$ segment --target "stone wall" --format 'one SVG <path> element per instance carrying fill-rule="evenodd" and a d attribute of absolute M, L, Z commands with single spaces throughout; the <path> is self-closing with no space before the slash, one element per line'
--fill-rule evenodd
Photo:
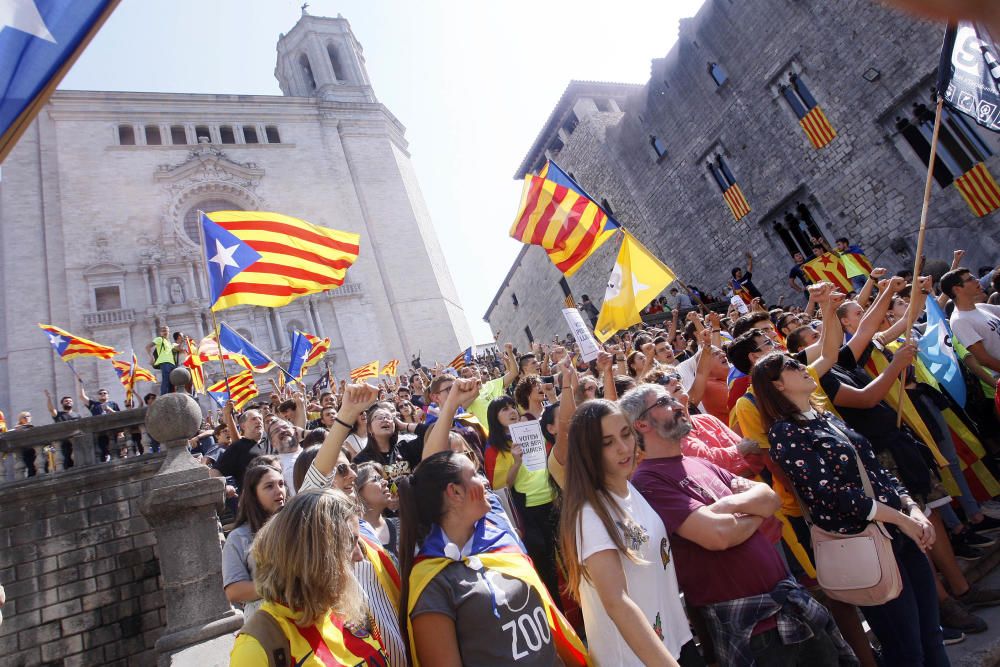
<path fill-rule="evenodd" d="M 138 509 L 142 481 L 156 473 L 165 455 L 153 454 L 98 466 L 84 467 L 0 487 L 0 580 L 8 595 L 0 632 L 0 661 L 6 667 L 112 665 L 144 666 L 157 664 L 153 647 L 165 624 L 165 612 L 155 536 Z"/>
<path fill-rule="evenodd" d="M 745 264 L 745 252 L 754 252 L 754 281 L 771 303 L 781 297 L 798 302 L 786 282 L 792 259 L 772 226 L 800 202 L 807 205 L 829 242 L 844 235 L 863 247 L 876 264 L 895 271 L 912 264 L 926 169 L 895 128 L 895 117 L 908 115 L 913 101 L 927 102 L 933 81 L 944 27 L 916 20 L 866 0 L 829 3 L 756 0 L 741 3 L 707 0 L 697 16 L 681 21 L 678 41 L 666 56 L 653 60 L 650 81 L 621 105 L 622 113 L 602 112 L 581 121 L 559 151 L 548 153 L 596 199 L 606 198 L 618 219 L 685 281 L 719 295 L 732 267 Z M 950 262 L 953 248 L 966 248 L 968 266 L 995 265 L 1000 254 L 1000 212 L 976 219 L 953 184 L 944 188 L 934 185 L 928 227 L 926 257 Z M 562 295 L 546 288 L 556 275 L 544 254 L 534 249 L 520 257 L 486 317 L 493 329 L 514 331 L 518 343 L 527 324 L 537 338 L 547 336 L 552 312 L 559 309 Z M 793 69 L 801 74 L 838 135 L 825 149 L 814 149 L 776 86 Z M 753 211 L 736 223 L 706 167 L 708 157 L 722 151 Z M 618 244 L 589 260 L 570 282 L 577 297 L 586 289 L 599 305 Z M 729 79 L 718 87 L 707 72 L 709 61 L 723 65 Z M 980 135 L 994 153 L 1000 152 L 1000 139 L 983 130 Z M 649 142 L 652 135 L 659 139 L 667 153 L 658 159 Z M 1000 159 L 995 155 L 985 161 L 994 176 L 1000 175 Z M 871 83 L 863 76 L 872 67 L 878 76 Z M 511 292 L 516 292 L 520 306 L 511 308 Z"/>

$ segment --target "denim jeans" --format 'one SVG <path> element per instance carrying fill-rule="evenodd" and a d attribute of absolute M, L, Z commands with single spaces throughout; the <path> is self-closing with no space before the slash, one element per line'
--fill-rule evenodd
<path fill-rule="evenodd" d="M 864 275 L 859 275 L 849 278 L 850 282 L 854 291 L 859 292 L 863 288 L 867 281 L 868 277 Z"/>
<path fill-rule="evenodd" d="M 173 388 L 169 378 L 172 371 L 176 366 L 171 363 L 162 363 L 159 368 L 161 375 L 161 387 L 160 394 L 164 395 L 172 392 Z"/>
<path fill-rule="evenodd" d="M 883 664 L 887 667 L 946 667 L 950 664 L 944 648 L 934 576 L 927 558 L 910 538 L 895 529 L 889 528 L 893 538 L 893 551 L 900 569 L 903 585 L 902 593 L 894 600 L 878 606 L 860 607 L 872 630 L 880 641 L 883 651 Z"/>
<path fill-rule="evenodd" d="M 968 520 L 980 512 L 980 508 L 962 471 L 955 445 L 951 435 L 951 431 L 942 413 L 928 396 L 921 395 L 916 398 L 925 408 L 921 414 L 932 419 L 936 432 L 931 435 L 941 435 L 935 439 L 939 450 L 948 463 L 948 467 L 956 481 L 960 494 L 958 498 L 960 504 Z M 954 528 L 950 524 L 948 528 Z"/>
<path fill-rule="evenodd" d="M 757 667 L 792 667 L 798 665 L 805 667 L 837 667 L 839 663 L 839 656 L 837 648 L 831 636 L 825 631 L 820 631 L 808 640 L 795 644 L 782 644 L 779 632 L 776 628 L 751 637 L 750 646 Z"/>

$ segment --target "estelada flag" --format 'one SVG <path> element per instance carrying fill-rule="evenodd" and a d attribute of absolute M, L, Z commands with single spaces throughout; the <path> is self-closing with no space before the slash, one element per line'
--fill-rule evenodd
<path fill-rule="evenodd" d="M 112 364 L 118 377 L 122 382 L 126 387 L 132 372 L 133 366 L 130 362 L 119 360 L 112 360 Z M 158 382 L 152 372 L 136 365 L 134 368 L 134 382 Z"/>
<path fill-rule="evenodd" d="M 448 367 L 458 370 L 472 364 L 473 358 L 471 346 L 462 352 L 449 362 Z"/>
<path fill-rule="evenodd" d="M 554 265 L 566 276 L 570 276 L 609 238 L 622 227 L 567 174 L 550 160 L 536 176 L 530 174 L 525 177 L 519 210 L 508 234 L 513 238 L 527 244 L 538 245 L 545 249 Z"/>
<path fill-rule="evenodd" d="M 830 282 L 841 291 L 846 294 L 854 290 L 848 277 L 842 260 L 836 253 L 826 252 L 818 257 L 807 262 L 802 265 L 803 271 L 813 283 L 824 282 Z"/>
<path fill-rule="evenodd" d="M 258 395 L 259 391 L 253 377 L 253 372 L 249 369 L 228 377 L 228 390 L 227 383 L 224 379 L 207 388 L 207 394 L 222 408 L 228 400 L 232 400 L 236 409 L 240 409 L 253 398 Z"/>
<path fill-rule="evenodd" d="M 594 333 L 600 342 L 605 342 L 616 332 L 641 322 L 641 311 L 668 286 L 676 279 L 675 274 L 627 231 L 623 230 L 622 244 L 613 270 L 610 277 Z"/>
<path fill-rule="evenodd" d="M 103 359 L 111 359 L 120 352 L 113 348 L 74 335 L 58 327 L 39 323 L 38 325 L 46 334 L 52 347 L 65 362 L 81 356 L 91 356 Z"/>
<path fill-rule="evenodd" d="M 210 282 L 212 310 L 220 310 L 242 304 L 276 307 L 282 306 L 301 296 L 334 289 L 343 283 L 347 269 L 358 259 L 360 235 L 316 225 L 278 213 L 246 211 L 217 211 L 202 214 L 201 221 Z"/>
<path fill-rule="evenodd" d="M 400 360 L 394 359 L 384 365 L 381 371 L 381 375 L 385 375 L 395 377 L 397 374 L 397 372 L 399 361 Z"/>
<path fill-rule="evenodd" d="M 376 360 L 350 371 L 350 379 L 354 382 L 360 382 L 369 379 L 377 378 L 379 374 L 378 372 L 380 361 Z"/>

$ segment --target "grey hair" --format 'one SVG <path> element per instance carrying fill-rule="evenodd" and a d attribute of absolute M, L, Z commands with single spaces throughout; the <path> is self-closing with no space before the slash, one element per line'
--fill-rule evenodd
<path fill-rule="evenodd" d="M 655 400 L 667 394 L 666 388 L 658 384 L 648 383 L 642 383 L 628 391 L 619 399 L 618 404 L 627 417 L 630 424 L 634 426 L 634 422 L 638 419 L 640 414 L 646 409 L 648 396 Z"/>

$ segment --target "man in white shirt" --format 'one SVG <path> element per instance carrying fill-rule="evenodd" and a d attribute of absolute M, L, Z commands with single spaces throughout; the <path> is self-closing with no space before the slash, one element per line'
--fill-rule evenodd
<path fill-rule="evenodd" d="M 1000 377 L 1000 306 L 985 303 L 987 297 L 979 280 L 967 269 L 961 267 L 945 274 L 941 280 L 941 291 L 954 301 L 955 309 L 950 319 L 951 327 L 954 335 L 969 351 L 983 367 L 991 370 L 995 378 Z"/>

